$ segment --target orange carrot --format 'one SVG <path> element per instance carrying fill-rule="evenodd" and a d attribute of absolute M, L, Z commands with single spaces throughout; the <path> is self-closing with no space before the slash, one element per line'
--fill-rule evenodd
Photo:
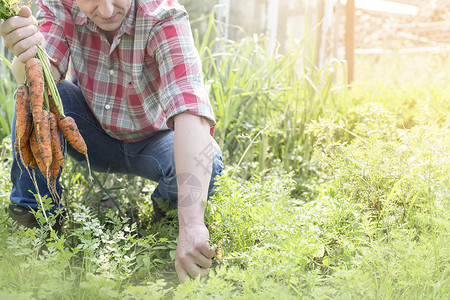
<path fill-rule="evenodd" d="M 42 119 L 42 115 L 44 98 L 43 91 L 44 93 L 44 82 L 42 62 L 36 58 L 32 58 L 27 61 L 25 66 L 26 70 L 27 81 L 29 92 L 30 101 L 32 108 L 33 121 L 37 128 L 37 131 L 39 131 L 39 125 Z"/>
<path fill-rule="evenodd" d="M 60 166 L 64 168 L 64 159 L 61 142 L 60 137 L 58 130 L 57 124 L 56 117 L 54 113 L 50 112 L 49 115 L 50 129 L 51 139 L 51 143 L 53 159 L 57 161 L 59 165 Z"/>
<path fill-rule="evenodd" d="M 14 144 L 14 150 L 16 154 L 19 153 L 20 150 L 19 139 L 16 138 Z"/>
<path fill-rule="evenodd" d="M 53 98 L 50 94 L 48 94 L 49 106 L 49 111 L 53 113 L 55 117 L 56 121 L 56 123 L 58 123 L 60 119 L 59 113 L 57 109 L 56 105 Z"/>
<path fill-rule="evenodd" d="M 31 113 L 30 112 L 27 116 L 27 122 L 25 130 L 25 134 L 23 136 L 20 140 L 20 143 L 26 143 L 30 137 L 33 124 L 32 117 Z"/>
<path fill-rule="evenodd" d="M 51 187 L 55 194 L 57 195 L 56 188 L 56 181 L 60 171 L 60 166 L 56 158 L 54 157 L 52 161 L 51 168 L 50 178 L 49 178 L 51 182 Z"/>
<path fill-rule="evenodd" d="M 47 172 L 47 170 L 45 166 L 42 161 L 41 155 L 39 149 L 39 139 L 36 132 L 36 128 L 33 128 L 32 133 L 29 140 L 31 149 L 36 162 L 36 164 L 39 169 L 44 176 L 46 176 Z"/>
<path fill-rule="evenodd" d="M 50 168 L 52 161 L 52 153 L 51 138 L 49 120 L 48 113 L 45 109 L 43 110 L 42 111 L 42 118 L 39 130 L 38 131 L 39 150 L 41 157 L 43 163 L 47 170 Z"/>
<path fill-rule="evenodd" d="M 73 118 L 69 116 L 67 116 L 63 118 L 58 122 L 58 126 L 61 132 L 65 138 L 74 149 L 81 153 L 86 155 L 87 153 L 87 147 L 83 138 L 80 133 L 76 124 Z"/>
<path fill-rule="evenodd" d="M 216 258 L 220 260 L 223 259 L 223 253 L 222 248 L 219 244 L 216 249 Z"/>
<path fill-rule="evenodd" d="M 29 130 L 31 125 L 30 99 L 29 96 L 28 87 L 25 85 L 20 85 L 17 89 L 16 98 L 16 114 L 15 135 L 17 140 L 19 140 L 19 145 L 24 138 L 27 139 L 29 135 L 29 131 L 27 137 L 27 129 Z"/>
<path fill-rule="evenodd" d="M 38 165 L 36 160 L 34 156 L 35 155 L 32 155 L 29 165 L 29 167 L 33 169 L 34 171 L 37 167 L 38 169 Z M 31 152 L 31 147 L 30 150 Z"/>
<path fill-rule="evenodd" d="M 35 161 L 33 154 L 31 150 L 29 140 L 27 142 L 21 145 L 20 150 L 20 157 L 22 164 L 26 167 L 33 167 L 34 163 L 32 162 Z"/>

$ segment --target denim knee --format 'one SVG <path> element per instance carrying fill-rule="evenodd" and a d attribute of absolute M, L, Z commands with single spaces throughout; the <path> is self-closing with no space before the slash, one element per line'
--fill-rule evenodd
<path fill-rule="evenodd" d="M 154 204 L 156 199 L 161 199 L 165 201 L 168 201 L 171 206 L 178 206 L 178 181 L 182 180 L 181 181 L 191 186 L 192 186 L 192 193 L 199 189 L 200 182 L 194 177 L 189 174 L 181 174 L 169 173 L 172 175 L 165 177 L 161 178 L 156 188 L 151 197 Z M 208 188 L 208 199 L 214 195 L 216 188 L 217 177 L 221 175 L 223 170 L 223 160 L 221 151 L 216 141 L 212 138 L 213 148 L 213 157 L 211 177 Z"/>

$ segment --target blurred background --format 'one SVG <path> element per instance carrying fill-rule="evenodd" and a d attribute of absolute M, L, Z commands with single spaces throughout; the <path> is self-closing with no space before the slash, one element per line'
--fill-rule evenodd
<path fill-rule="evenodd" d="M 231 0 L 178 0 L 186 8 L 190 15 L 192 26 L 201 40 L 207 29 L 209 16 L 213 13 L 222 38 L 237 41 L 248 36 L 264 34 L 269 52 L 276 51 L 283 54 L 296 44 L 295 41 L 303 41 L 306 37 L 312 41 L 315 54 L 315 62 L 319 67 L 324 65 L 326 61 L 332 58 L 343 58 L 352 64 L 348 67 L 351 72 L 356 68 L 356 77 L 350 73 L 350 81 L 361 79 L 365 80 L 369 79 L 364 71 L 368 68 L 366 63 L 355 65 L 355 60 L 362 58 L 376 64 L 380 60 L 388 60 L 388 66 L 395 55 L 394 60 L 403 59 L 410 60 L 413 54 L 419 54 L 425 63 L 422 67 L 426 68 L 431 62 L 432 68 L 443 65 L 442 59 L 447 59 L 450 48 L 450 1 L 444 0 L 353 0 L 349 1 L 345 0 L 249 0 L 245 1 Z M 0 54 L 8 58 L 11 57 L 0 38 Z M 30 1 L 32 8 L 36 12 L 35 1 Z"/>
<path fill-rule="evenodd" d="M 350 80 L 365 80 L 369 79 L 382 80 L 389 77 L 396 82 L 417 80 L 405 74 L 390 75 L 390 70 L 376 71 L 376 64 L 381 61 L 392 67 L 392 61 L 407 64 L 394 69 L 402 70 L 412 63 L 426 71 L 431 68 L 437 71 L 445 65 L 450 48 L 450 1 L 442 0 L 354 0 L 350 1 L 342 0 L 251 0 L 245 1 L 229 0 L 180 0 L 190 14 L 194 29 L 204 32 L 207 26 L 206 18 L 213 10 L 223 37 L 238 41 L 246 35 L 265 34 L 270 52 L 277 47 L 280 53 L 286 53 L 296 40 L 302 41 L 306 36 L 313 42 L 315 54 L 315 62 L 319 67 L 324 65 L 327 60 L 334 58 L 353 60 L 350 68 L 355 70 L 355 75 Z M 368 65 L 372 65 L 375 69 L 367 74 Z"/>

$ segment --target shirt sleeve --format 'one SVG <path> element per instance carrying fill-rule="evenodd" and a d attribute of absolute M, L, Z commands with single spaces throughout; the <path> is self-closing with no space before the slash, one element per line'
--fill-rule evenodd
<path fill-rule="evenodd" d="M 61 74 L 61 79 L 64 79 L 68 69 L 70 53 L 68 44 L 64 32 L 60 22 L 64 22 L 64 19 L 58 18 L 54 15 L 64 15 L 64 9 L 60 1 L 51 1 L 37 0 L 36 3 L 40 9 L 37 14 L 37 19 L 40 30 L 46 42 L 45 46 L 45 50 L 49 57 L 53 59 L 52 63 L 58 68 Z"/>
<path fill-rule="evenodd" d="M 212 107 L 210 102 L 208 93 L 203 80 L 201 61 L 193 40 L 191 29 L 187 13 L 183 10 L 177 10 L 177 12 L 166 17 L 164 20 L 157 23 L 151 32 L 149 42 L 147 48 L 149 55 L 153 56 L 158 63 L 158 67 L 160 75 L 161 85 L 160 101 L 167 117 L 167 126 L 173 130 L 174 128 L 173 118 L 178 114 L 185 112 L 204 117 L 209 121 L 211 130 L 209 132 L 213 135 L 216 124 Z"/>

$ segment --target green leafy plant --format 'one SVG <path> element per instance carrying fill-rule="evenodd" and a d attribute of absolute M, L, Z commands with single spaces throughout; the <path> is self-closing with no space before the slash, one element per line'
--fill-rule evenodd
<path fill-rule="evenodd" d="M 293 45 L 286 54 L 271 53 L 267 50 L 265 37 L 263 35 L 243 38 L 239 43 L 221 38 L 215 23 L 214 14 L 211 14 L 208 28 L 198 48 L 203 62 L 205 77 L 210 88 L 210 95 L 217 120 L 217 130 L 216 137 L 228 160 L 233 164 L 243 158 L 243 164 L 257 162 L 259 173 L 271 168 L 274 160 L 280 160 L 285 170 L 303 174 L 308 171 L 308 162 L 312 153 L 313 141 L 305 132 L 307 124 L 327 112 L 338 110 L 339 89 L 332 82 L 336 72 L 344 64 L 338 60 L 332 60 L 321 68 L 315 67 L 313 54 L 314 46 L 308 43 L 309 37 Z M 252 142 L 252 133 L 258 133 L 258 139 Z M 272 130 L 265 130 L 266 126 L 273 123 Z M 242 177 L 246 177 L 245 172 Z"/>
<path fill-rule="evenodd" d="M 14 93 L 16 89 L 16 84 L 14 79 L 10 71 L 10 62 L 5 56 L 0 56 L 0 63 L 1 67 L 0 74 L 2 74 L 0 81 L 0 141 L 6 137 L 11 134 L 11 128 L 12 118 L 14 110 Z"/>

